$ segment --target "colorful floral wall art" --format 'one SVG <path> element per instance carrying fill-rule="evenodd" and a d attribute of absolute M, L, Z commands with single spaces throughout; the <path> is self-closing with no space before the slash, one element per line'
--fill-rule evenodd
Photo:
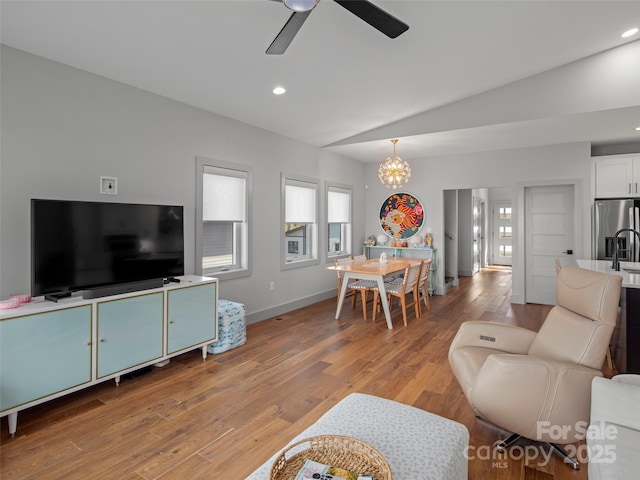
<path fill-rule="evenodd" d="M 406 193 L 397 193 L 391 195 L 384 201 L 380 210 L 379 222 L 381 226 L 387 235 L 393 238 L 400 239 L 410 238 L 419 232 L 424 222 L 424 212 L 422 204 L 417 198 L 410 194 Z"/>

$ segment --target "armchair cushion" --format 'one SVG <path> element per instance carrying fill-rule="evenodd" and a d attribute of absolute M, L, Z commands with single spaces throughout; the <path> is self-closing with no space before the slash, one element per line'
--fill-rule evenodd
<path fill-rule="evenodd" d="M 489 356 L 477 375 L 471 392 L 470 401 L 480 417 L 490 422 L 498 424 L 505 429 L 525 437 L 560 444 L 572 443 L 584 438 L 590 406 L 589 397 L 592 379 L 596 376 L 602 375 L 600 371 L 572 363 L 540 358 L 528 355 L 500 354 Z"/>
<path fill-rule="evenodd" d="M 603 357 L 608 347 L 613 330 L 613 326 L 590 320 L 560 306 L 555 306 L 548 315 L 530 348 L 529 354 L 552 359 L 582 364 L 599 370 L 602 366 Z"/>

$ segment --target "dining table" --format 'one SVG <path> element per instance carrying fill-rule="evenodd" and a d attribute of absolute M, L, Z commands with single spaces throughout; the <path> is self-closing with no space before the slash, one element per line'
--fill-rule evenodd
<path fill-rule="evenodd" d="M 388 328 L 393 330 L 389 305 L 385 288 L 384 276 L 405 270 L 407 266 L 422 262 L 422 259 L 410 258 L 403 258 L 391 257 L 384 263 L 378 259 L 374 259 L 327 267 L 327 270 L 343 272 L 343 276 L 342 287 L 339 293 L 339 298 L 335 318 L 339 319 L 340 314 L 348 286 L 349 282 L 353 280 L 371 280 L 377 283 L 380 298 Z"/>

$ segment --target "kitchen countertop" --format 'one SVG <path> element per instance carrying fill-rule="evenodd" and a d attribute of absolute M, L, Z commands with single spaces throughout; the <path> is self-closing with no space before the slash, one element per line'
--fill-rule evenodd
<path fill-rule="evenodd" d="M 615 272 L 612 268 L 612 262 L 609 260 L 595 260 L 577 259 L 577 263 L 579 267 L 590 270 L 595 271 L 620 275 L 623 279 L 622 283 L 622 287 L 627 288 L 633 288 L 640 289 L 640 273 L 631 273 L 624 270 L 625 268 L 634 269 L 640 272 L 640 262 L 620 262 L 621 270 Z"/>

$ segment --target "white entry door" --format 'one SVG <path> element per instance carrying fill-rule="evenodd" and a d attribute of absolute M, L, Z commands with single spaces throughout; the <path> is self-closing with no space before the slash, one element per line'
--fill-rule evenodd
<path fill-rule="evenodd" d="M 563 265 L 567 263 L 567 257 L 573 253 L 574 231 L 574 185 L 557 185 L 553 186 L 525 187 L 525 254 L 526 271 L 525 288 L 526 302 L 552 305 L 556 304 L 556 281 L 555 260 L 559 259 Z"/>
<path fill-rule="evenodd" d="M 511 202 L 495 203 L 493 207 L 493 259 L 492 263 L 496 265 L 512 265 L 512 206 Z"/>

